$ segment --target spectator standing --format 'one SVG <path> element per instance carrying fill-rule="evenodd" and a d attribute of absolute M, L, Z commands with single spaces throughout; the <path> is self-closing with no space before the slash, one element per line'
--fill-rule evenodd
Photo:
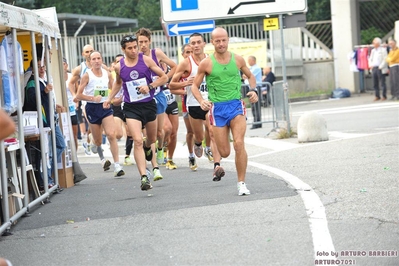
<path fill-rule="evenodd" d="M 387 49 L 381 46 L 381 39 L 377 37 L 373 41 L 373 45 L 374 47 L 371 52 L 369 59 L 369 66 L 372 71 L 373 82 L 373 86 L 375 93 L 375 97 L 374 101 L 382 100 L 386 100 L 386 87 L 385 76 L 388 72 L 387 64 L 386 60 L 387 54 Z M 380 96 L 380 83 L 382 90 L 382 99 Z"/>
<path fill-rule="evenodd" d="M 275 80 L 275 76 L 273 72 L 271 71 L 271 67 L 269 66 L 267 66 L 263 68 L 263 71 L 262 82 L 269 82 L 272 86 Z M 270 87 L 267 83 L 266 85 L 262 86 L 261 91 L 262 89 L 262 98 L 264 106 L 270 105 Z"/>
<path fill-rule="evenodd" d="M 262 82 L 262 72 L 261 68 L 257 65 L 255 56 L 249 56 L 247 61 L 248 61 L 249 68 L 251 72 L 255 78 L 257 86 L 259 86 Z M 259 122 L 261 121 L 261 117 L 260 106 L 258 103 L 252 103 L 251 106 L 252 113 L 254 118 L 254 122 Z M 250 129 L 255 129 L 263 127 L 262 126 L 261 122 L 260 124 L 253 124 L 252 128 Z M 242 75 L 245 84 L 249 84 L 248 79 L 246 75 Z"/>
<path fill-rule="evenodd" d="M 388 55 L 386 60 L 388 64 L 389 67 L 390 85 L 392 97 L 391 99 L 394 100 L 399 100 L 399 50 L 397 46 L 397 42 L 393 39 L 389 41 L 389 45 L 391 49 Z"/>

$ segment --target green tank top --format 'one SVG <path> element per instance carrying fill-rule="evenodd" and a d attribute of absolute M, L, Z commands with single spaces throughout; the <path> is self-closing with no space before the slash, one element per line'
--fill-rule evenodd
<path fill-rule="evenodd" d="M 215 102 L 224 102 L 242 98 L 241 97 L 241 79 L 239 70 L 237 67 L 235 59 L 234 54 L 230 52 L 231 56 L 231 61 L 227 64 L 222 64 L 218 63 L 213 54 L 209 57 L 212 61 L 212 72 L 206 76 L 206 82 L 208 90 L 208 96 L 210 101 Z"/>

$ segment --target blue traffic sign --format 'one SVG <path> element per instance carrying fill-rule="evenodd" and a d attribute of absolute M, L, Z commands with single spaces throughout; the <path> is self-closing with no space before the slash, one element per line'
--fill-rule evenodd
<path fill-rule="evenodd" d="M 180 23 L 172 24 L 168 24 L 167 29 L 168 27 L 168 32 L 169 36 L 190 35 L 193 33 L 205 33 L 212 32 L 215 27 L 215 21 L 213 20 L 208 20 L 204 21 L 197 21 Z"/>
<path fill-rule="evenodd" d="M 190 36 L 183 36 L 183 44 L 188 44 L 189 42 Z"/>
<path fill-rule="evenodd" d="M 198 1 L 200 0 L 170 0 L 171 2 L 171 7 L 172 11 L 182 11 L 193 10 L 197 10 L 198 8 Z"/>

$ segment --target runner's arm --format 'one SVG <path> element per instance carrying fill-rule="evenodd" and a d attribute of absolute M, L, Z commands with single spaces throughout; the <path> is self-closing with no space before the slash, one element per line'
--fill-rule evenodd
<path fill-rule="evenodd" d="M 72 74 L 72 76 L 68 84 L 68 88 L 71 93 L 74 99 L 76 96 L 76 85 L 78 81 L 80 78 L 80 66 L 79 66 L 75 68 L 74 68 L 71 74 Z"/>
<path fill-rule="evenodd" d="M 175 73 L 172 78 L 170 83 L 169 84 L 169 88 L 174 94 L 174 92 L 192 84 L 192 80 L 191 82 L 187 80 L 182 82 L 183 81 L 180 81 L 184 74 L 188 72 L 187 70 L 189 67 L 189 63 L 187 59 L 185 59 L 178 65 Z"/>
<path fill-rule="evenodd" d="M 166 55 L 161 49 L 157 48 L 156 51 L 156 57 L 160 59 L 159 61 L 164 63 L 170 67 L 171 68 L 167 75 L 168 79 L 168 81 L 170 81 L 174 74 L 177 68 L 177 64 L 172 60 L 168 57 Z"/>
<path fill-rule="evenodd" d="M 120 63 L 118 62 L 114 67 L 114 69 L 116 74 L 115 83 L 114 81 L 111 87 L 112 88 L 110 93 L 107 99 L 104 103 L 103 106 L 106 108 L 108 108 L 116 94 L 119 92 L 122 86 L 122 80 L 120 76 Z"/>
<path fill-rule="evenodd" d="M 257 90 L 256 85 L 256 81 L 255 77 L 250 70 L 246 65 L 245 61 L 241 56 L 237 55 L 235 55 L 237 66 L 248 78 L 250 90 L 247 94 L 251 103 L 256 103 L 258 100 Z"/>
<path fill-rule="evenodd" d="M 2 129 L 0 132 L 0 140 L 2 140 L 4 139 L 10 135 L 15 132 L 15 124 L 13 120 L 9 117 L 7 113 L 0 109 L 0 128 Z"/>
<path fill-rule="evenodd" d="M 80 82 L 78 89 L 78 90 L 74 99 L 75 103 L 77 101 L 83 100 L 86 101 L 94 101 L 94 96 L 84 95 L 83 92 L 89 81 L 89 77 L 87 73 L 85 73 L 81 79 Z"/>
<path fill-rule="evenodd" d="M 146 64 L 158 77 L 158 79 L 147 85 L 151 85 L 154 88 L 162 86 L 167 83 L 168 79 L 167 75 L 166 75 L 160 67 L 155 64 L 155 61 L 154 61 L 150 58 L 146 56 L 143 56 L 143 58 Z"/>
<path fill-rule="evenodd" d="M 210 67 L 211 67 L 211 61 L 207 58 L 200 62 L 198 69 L 197 74 L 194 79 L 193 83 L 191 87 L 191 91 L 196 100 L 200 103 L 201 108 L 205 111 L 209 110 L 211 107 L 211 102 L 203 99 L 201 94 L 199 90 L 199 88 L 204 79 L 204 77 L 207 72 L 206 70 Z"/>

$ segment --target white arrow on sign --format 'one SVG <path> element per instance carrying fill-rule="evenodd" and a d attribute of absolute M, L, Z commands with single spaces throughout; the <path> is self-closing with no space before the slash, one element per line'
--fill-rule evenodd
<path fill-rule="evenodd" d="M 192 31 L 201 30 L 213 30 L 215 26 L 214 27 L 214 23 L 208 23 L 210 24 L 192 25 L 184 26 L 177 24 L 176 24 L 168 30 L 171 32 L 177 35 L 179 35 L 180 32 Z"/>

